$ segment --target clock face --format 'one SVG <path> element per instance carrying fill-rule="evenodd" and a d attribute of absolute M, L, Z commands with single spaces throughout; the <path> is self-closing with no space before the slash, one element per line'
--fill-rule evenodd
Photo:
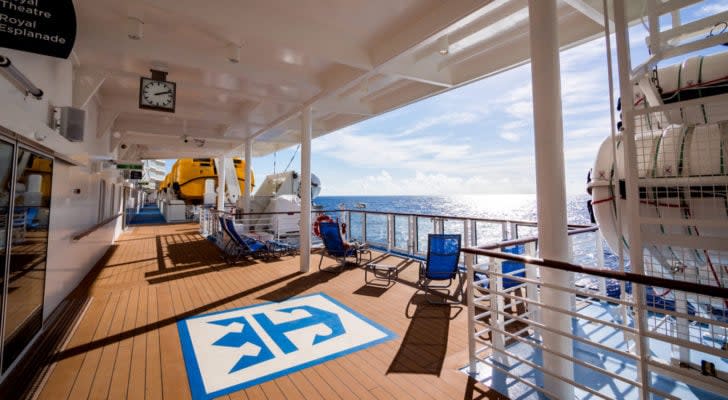
<path fill-rule="evenodd" d="M 176 89 L 176 84 L 173 82 L 155 80 L 148 78 L 141 78 L 139 107 L 143 108 L 174 112 L 175 107 Z"/>

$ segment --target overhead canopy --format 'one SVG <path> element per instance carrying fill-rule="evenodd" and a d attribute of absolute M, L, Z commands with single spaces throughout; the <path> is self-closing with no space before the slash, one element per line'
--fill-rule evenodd
<path fill-rule="evenodd" d="M 339 0 L 220 0 L 213 2 L 194 0 L 77 0 L 78 36 L 74 51 L 77 64 L 75 81 L 100 82 L 101 125 L 114 135 L 113 145 L 125 144 L 126 155 L 136 158 L 175 158 L 219 154 L 223 151 L 238 151 L 247 138 L 255 138 L 254 155 L 263 155 L 300 142 L 298 114 L 304 106 L 312 105 L 314 138 L 379 114 L 527 62 L 529 54 L 528 10 L 526 0 Z M 563 0 L 558 7 L 559 37 L 563 48 L 579 44 L 603 33 L 601 0 Z M 150 68 L 167 71 L 167 79 L 177 83 L 177 102 L 175 114 L 138 109 L 140 76 L 150 76 Z M 629 1 L 631 20 L 642 10 L 642 1 Z M 129 34 L 140 31 L 144 34 L 140 40 L 129 39 Z"/>

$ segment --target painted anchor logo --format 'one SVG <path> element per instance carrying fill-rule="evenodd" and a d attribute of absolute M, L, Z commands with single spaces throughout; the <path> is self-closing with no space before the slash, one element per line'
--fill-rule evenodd
<path fill-rule="evenodd" d="M 235 348 L 238 348 L 243 352 L 241 357 L 229 372 L 232 373 L 248 367 L 274 358 L 274 355 L 247 321 L 245 317 L 241 316 L 232 318 L 208 322 L 220 326 L 225 326 L 235 331 L 228 333 L 213 343 L 213 345 Z"/>
<path fill-rule="evenodd" d="M 310 316 L 277 324 L 273 323 L 264 313 L 252 315 L 255 319 L 286 355 L 299 349 L 288 337 L 288 333 L 308 327 L 322 324 L 326 326 L 331 333 L 325 334 L 318 334 L 314 337 L 312 345 L 315 345 L 342 335 L 346 332 L 344 327 L 338 315 L 312 306 L 305 305 L 293 307 L 277 310 L 277 311 L 291 314 L 295 311 L 300 310 L 307 312 Z"/>
<path fill-rule="evenodd" d="M 327 327 L 328 333 L 317 333 L 314 337 L 312 344 L 313 346 L 347 333 L 338 315 L 312 306 L 305 305 L 281 309 L 275 311 L 290 314 L 296 311 L 304 311 L 309 315 L 301 318 L 276 324 L 263 312 L 252 316 L 284 354 L 288 354 L 299 349 L 288 337 L 289 333 L 309 327 L 320 325 Z M 244 316 L 208 322 L 217 325 L 226 327 L 231 331 L 213 343 L 213 345 L 240 349 L 242 356 L 228 373 L 232 373 L 248 367 L 257 364 L 273 359 L 274 355 Z"/>

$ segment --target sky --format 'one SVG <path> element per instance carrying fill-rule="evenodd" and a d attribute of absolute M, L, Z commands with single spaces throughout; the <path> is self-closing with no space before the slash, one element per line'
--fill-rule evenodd
<path fill-rule="evenodd" d="M 450 195 L 473 194 L 523 194 L 536 192 L 530 64 L 493 76 L 367 120 L 316 139 L 312 142 L 312 170 L 323 182 L 322 195 Z M 587 172 L 593 165 L 599 145 L 611 134 L 610 110 L 605 41 L 603 37 L 561 53 L 562 97 L 567 194 L 585 193 Z M 259 183 L 266 174 L 282 171 L 292 159 L 290 169 L 300 170 L 300 153 L 291 148 L 263 157 L 253 158 L 253 168 Z M 646 35 L 645 28 L 639 24 L 630 29 L 633 66 L 648 57 L 644 42 Z M 728 0 L 706 2 L 691 9 L 683 18 L 684 23 L 695 15 L 711 15 L 728 9 Z"/>

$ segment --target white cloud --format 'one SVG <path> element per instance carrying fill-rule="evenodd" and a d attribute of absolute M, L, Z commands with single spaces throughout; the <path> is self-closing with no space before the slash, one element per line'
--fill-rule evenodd
<path fill-rule="evenodd" d="M 717 4 L 711 4 L 705 5 L 700 8 L 697 13 L 698 15 L 703 17 L 707 16 L 711 16 L 728 10 L 728 3 Z"/>
<path fill-rule="evenodd" d="M 523 134 L 510 131 L 504 131 L 499 134 L 499 136 L 505 140 L 512 142 L 519 142 Z"/>
<path fill-rule="evenodd" d="M 394 135 L 395 137 L 408 136 L 413 134 L 438 125 L 454 126 L 472 123 L 478 120 L 478 116 L 476 114 L 469 112 L 456 112 L 454 113 L 450 113 L 428 118 L 418 122 L 413 126 L 401 132 Z"/>
<path fill-rule="evenodd" d="M 360 179 L 353 179 L 341 194 L 385 195 L 395 193 L 403 193 L 411 195 L 454 195 L 500 193 L 505 180 L 511 193 L 533 193 L 535 189 L 534 181 L 525 177 L 515 179 L 508 177 L 501 177 L 491 174 L 487 176 L 479 175 L 464 177 L 441 173 L 424 173 L 417 170 L 414 174 L 398 178 L 392 177 L 386 170 L 382 170 L 379 174 L 366 176 Z"/>

